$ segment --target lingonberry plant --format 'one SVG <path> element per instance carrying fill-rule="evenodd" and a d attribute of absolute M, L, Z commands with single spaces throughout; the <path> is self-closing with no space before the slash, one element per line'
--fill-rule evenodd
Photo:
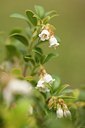
<path fill-rule="evenodd" d="M 1 103 L 3 104 L 0 109 L 5 111 L 1 112 L 1 120 L 3 120 L 1 126 L 4 128 L 41 128 L 45 127 L 46 128 L 65 127 L 68 123 L 69 121 L 69 128 L 73 127 L 71 123 L 72 123 L 73 118 L 71 113 L 71 109 L 73 105 L 73 103 L 77 98 L 78 90 L 74 95 L 74 91 L 72 89 L 68 89 L 69 84 L 66 84 L 62 85 L 59 78 L 56 76 L 52 75 L 46 70 L 45 65 L 48 61 L 52 59 L 56 59 L 57 55 L 56 50 L 57 52 L 57 47 L 59 46 L 60 42 L 55 33 L 57 28 L 48 22 L 54 17 L 57 16 L 56 12 L 53 10 L 49 12 L 45 12 L 44 8 L 40 6 L 35 6 L 35 11 L 30 10 L 26 10 L 26 16 L 16 13 L 11 15 L 11 17 L 13 17 L 18 18 L 23 20 L 27 23 L 27 27 L 23 31 L 20 29 L 15 29 L 11 31 L 6 41 L 5 48 L 6 46 L 6 52 L 5 61 L 1 64 L 0 69 L 0 74 L 1 78 L 0 80 L 2 85 L 2 98 Z M 47 44 L 49 48 L 48 54 L 46 54 L 43 48 L 43 43 L 47 48 Z M 54 49 L 53 53 L 49 52 L 52 51 L 49 49 Z M 65 123 L 65 126 L 62 120 L 63 119 L 64 119 Z M 66 120 L 69 119 L 68 121 Z M 49 123 L 51 122 L 52 124 Z"/>

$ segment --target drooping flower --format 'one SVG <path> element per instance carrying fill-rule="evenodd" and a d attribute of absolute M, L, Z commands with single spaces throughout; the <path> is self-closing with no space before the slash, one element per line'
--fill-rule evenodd
<path fill-rule="evenodd" d="M 51 83 L 56 80 L 54 79 L 53 79 L 51 75 L 46 73 L 43 78 L 44 82 L 49 83 Z"/>
<path fill-rule="evenodd" d="M 40 72 L 39 73 L 40 79 L 37 84 L 37 88 L 41 91 L 45 92 L 49 92 L 50 91 L 49 87 L 50 89 L 51 83 L 56 79 L 53 79 L 51 75 L 47 73 L 43 66 L 40 67 Z"/>
<path fill-rule="evenodd" d="M 50 36 L 50 32 L 47 30 L 46 29 L 42 30 L 42 31 L 39 35 L 39 36 L 41 40 L 42 41 L 49 40 Z"/>
<path fill-rule="evenodd" d="M 63 116 L 63 112 L 62 108 L 58 108 L 56 112 L 57 116 L 57 118 L 62 118 Z"/>
<path fill-rule="evenodd" d="M 43 89 L 44 85 L 43 82 L 44 84 L 44 80 L 40 79 L 37 84 L 37 87 L 42 87 Z"/>
<path fill-rule="evenodd" d="M 37 87 L 40 91 L 45 92 L 49 92 L 50 91 L 46 86 L 45 81 L 42 79 L 40 79 L 37 84 Z"/>
<path fill-rule="evenodd" d="M 68 110 L 64 110 L 64 116 L 67 117 L 71 117 L 71 112 L 67 109 Z"/>
<path fill-rule="evenodd" d="M 59 44 L 57 40 L 54 36 L 51 36 L 49 40 L 50 46 L 49 47 L 55 46 L 54 47 L 60 46 L 59 45 Z"/>

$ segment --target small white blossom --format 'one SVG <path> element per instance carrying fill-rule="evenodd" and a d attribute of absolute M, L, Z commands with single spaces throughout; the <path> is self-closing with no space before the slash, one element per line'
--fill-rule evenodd
<path fill-rule="evenodd" d="M 49 92 L 49 90 L 45 85 L 45 83 L 43 79 L 40 79 L 37 84 L 37 87 L 40 91 L 45 92 Z"/>
<path fill-rule="evenodd" d="M 56 80 L 54 79 L 53 79 L 51 75 L 46 73 L 43 78 L 44 82 L 49 83 L 53 82 L 54 81 Z"/>
<path fill-rule="evenodd" d="M 62 118 L 63 116 L 63 110 L 60 108 L 58 108 L 57 112 L 56 110 L 57 118 Z"/>
<path fill-rule="evenodd" d="M 46 29 L 42 30 L 42 31 L 39 35 L 39 36 L 41 40 L 42 41 L 49 40 L 50 34 L 51 33 L 47 30 Z"/>
<path fill-rule="evenodd" d="M 67 117 L 71 117 L 71 112 L 68 110 L 64 110 L 64 116 Z"/>
<path fill-rule="evenodd" d="M 8 106 L 9 106 L 12 101 L 14 98 L 14 94 L 17 95 L 15 94 L 26 95 L 30 95 L 32 92 L 32 85 L 26 81 L 25 80 L 21 80 L 13 78 L 14 79 L 11 79 L 3 90 L 3 97 L 5 100 Z"/>
<path fill-rule="evenodd" d="M 37 84 L 37 87 L 42 87 L 43 89 L 44 85 L 44 80 L 40 79 Z"/>
<path fill-rule="evenodd" d="M 51 36 L 49 40 L 50 46 L 49 47 L 55 46 L 55 47 L 59 46 L 59 44 L 57 40 L 54 36 Z"/>

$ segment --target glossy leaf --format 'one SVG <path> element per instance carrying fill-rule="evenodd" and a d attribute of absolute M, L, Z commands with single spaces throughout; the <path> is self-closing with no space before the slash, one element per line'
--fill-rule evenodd
<path fill-rule="evenodd" d="M 46 16 L 43 20 L 44 25 L 45 24 L 49 22 L 48 21 L 52 18 L 50 16 Z"/>
<path fill-rule="evenodd" d="M 43 53 L 42 49 L 39 47 L 35 47 L 35 49 L 31 50 L 34 52 L 40 55 L 44 54 Z"/>
<path fill-rule="evenodd" d="M 17 29 L 13 29 L 10 33 L 10 35 L 17 33 L 21 33 L 22 30 L 19 28 L 15 28 Z"/>
<path fill-rule="evenodd" d="M 57 89 L 60 85 L 61 81 L 59 77 L 55 76 L 52 77 L 56 80 L 53 82 L 53 92 L 56 92 Z"/>
<path fill-rule="evenodd" d="M 55 15 L 56 16 L 58 16 L 58 13 L 57 15 L 55 10 L 51 10 L 53 11 L 50 11 L 45 14 L 46 16 L 50 16 L 51 17 Z"/>
<path fill-rule="evenodd" d="M 24 58 L 25 62 L 29 62 L 30 61 L 34 66 L 35 64 L 35 62 L 31 55 L 25 55 Z"/>
<path fill-rule="evenodd" d="M 18 40 L 26 46 L 28 46 L 28 41 L 26 37 L 20 34 L 16 33 L 9 36 L 12 37 Z"/>
<path fill-rule="evenodd" d="M 27 21 L 29 20 L 24 16 L 23 15 L 18 13 L 13 13 L 15 14 L 11 14 L 10 17 L 21 19 Z"/>
<path fill-rule="evenodd" d="M 45 11 L 43 7 L 38 5 L 35 5 L 35 10 L 37 15 L 41 18 L 43 18 L 45 14 Z"/>
<path fill-rule="evenodd" d="M 62 95 L 58 97 L 60 98 L 72 100 L 70 99 L 76 99 L 76 97 L 70 96 L 65 96 Z"/>
<path fill-rule="evenodd" d="M 46 55 L 43 61 L 43 64 L 47 62 L 53 58 L 57 56 L 56 55 L 52 53 L 48 53 L 50 54 Z"/>
<path fill-rule="evenodd" d="M 27 10 L 26 13 L 27 17 L 31 24 L 33 24 L 35 27 L 37 24 L 37 19 L 34 15 L 36 14 L 32 11 L 31 10 Z"/>
<path fill-rule="evenodd" d="M 24 58 L 24 59 L 27 63 L 31 58 L 32 60 L 32 56 L 30 55 L 25 55 Z"/>
<path fill-rule="evenodd" d="M 62 85 L 57 88 L 56 93 L 58 95 L 62 93 L 64 89 L 65 89 L 70 85 L 66 84 L 64 85 Z"/>

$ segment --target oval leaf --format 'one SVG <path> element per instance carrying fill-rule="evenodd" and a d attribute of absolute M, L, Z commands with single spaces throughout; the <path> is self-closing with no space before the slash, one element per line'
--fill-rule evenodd
<path fill-rule="evenodd" d="M 53 58 L 57 56 L 58 55 L 52 54 L 54 53 L 49 53 L 45 58 L 43 61 L 43 64 L 47 62 Z"/>
<path fill-rule="evenodd" d="M 43 18 L 45 14 L 45 11 L 43 7 L 38 5 L 35 5 L 35 10 L 37 15 L 41 18 Z"/>
<path fill-rule="evenodd" d="M 12 37 L 18 40 L 26 46 L 28 46 L 28 40 L 27 40 L 25 36 L 24 38 L 24 36 L 17 33 L 15 34 L 10 35 L 10 37 Z"/>
<path fill-rule="evenodd" d="M 11 14 L 10 17 L 21 19 L 27 21 L 29 20 L 24 16 L 18 13 L 13 13 L 15 14 Z"/>
<path fill-rule="evenodd" d="M 37 18 L 33 16 L 35 15 L 33 11 L 29 10 L 28 11 L 27 9 L 26 14 L 31 24 L 33 24 L 35 27 L 37 24 Z"/>
<path fill-rule="evenodd" d="M 43 53 L 42 49 L 40 47 L 36 47 L 36 48 L 32 50 L 34 52 L 40 55 L 44 54 Z"/>
<path fill-rule="evenodd" d="M 58 94 L 58 95 L 62 93 L 64 89 L 65 89 L 70 85 L 66 84 L 65 85 L 59 86 L 57 89 L 56 94 Z"/>

